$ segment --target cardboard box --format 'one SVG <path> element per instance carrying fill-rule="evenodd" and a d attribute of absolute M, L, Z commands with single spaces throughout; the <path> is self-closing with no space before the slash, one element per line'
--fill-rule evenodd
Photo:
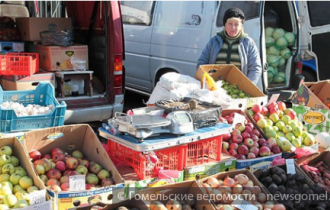
<path fill-rule="evenodd" d="M 232 171 L 236 169 L 236 158 L 232 156 L 222 153 L 221 156 L 221 161 L 217 162 L 215 162 L 199 165 L 188 167 L 184 169 L 184 180 L 196 180 L 222 172 L 228 171 Z"/>
<path fill-rule="evenodd" d="M 104 168 L 112 173 L 112 177 L 116 184 L 108 187 L 103 187 L 92 190 L 88 190 L 71 192 L 69 191 L 55 192 L 49 189 L 47 191 L 53 201 L 54 209 L 67 209 L 88 204 L 96 199 L 101 202 L 108 204 L 118 202 L 118 199 L 123 192 L 124 186 L 124 181 L 105 150 L 91 127 L 85 124 L 78 125 L 74 125 L 62 126 L 50 128 L 31 131 L 25 133 L 23 144 L 27 154 L 32 148 L 37 149 L 43 154 L 50 153 L 51 150 L 56 147 L 60 148 L 69 153 L 69 154 L 75 150 L 81 150 L 87 160 L 96 162 Z"/>
<path fill-rule="evenodd" d="M 132 167 L 128 166 L 120 165 L 121 166 L 117 166 L 118 171 L 125 181 L 125 194 L 126 198 L 131 198 L 141 190 L 143 190 L 150 187 L 156 187 L 168 184 L 176 183 L 181 182 L 184 180 L 184 171 L 179 171 L 180 176 L 178 178 L 172 179 L 174 178 L 163 179 L 155 178 L 151 178 L 143 180 L 140 180 Z"/>
<path fill-rule="evenodd" d="M 282 155 L 282 153 L 277 153 L 279 154 L 269 155 L 271 156 L 260 157 L 252 159 L 241 160 L 237 160 L 236 164 L 236 168 L 239 169 L 248 168 L 252 171 L 256 170 L 258 168 L 269 168 L 272 162 L 275 158 L 283 156 Z"/>
<path fill-rule="evenodd" d="M 71 61 L 72 56 L 76 59 L 78 59 L 85 62 L 83 65 L 86 71 L 88 68 L 88 46 L 86 45 L 75 45 L 67 47 L 53 46 L 49 46 L 35 45 L 35 52 L 40 54 L 39 55 L 39 60 L 40 68 L 44 70 L 51 71 L 55 71 L 72 70 L 74 69 L 73 65 Z"/>
<path fill-rule="evenodd" d="M 36 175 L 32 163 L 31 163 L 27 154 L 21 143 L 14 137 L 8 137 L 4 138 L 1 138 L 0 144 L 0 148 L 6 145 L 11 147 L 13 152 L 12 155 L 15 156 L 19 159 L 19 164 L 26 172 L 29 177 L 33 179 L 33 184 L 39 188 L 39 189 L 44 191 L 44 202 L 37 204 L 35 209 L 38 209 L 37 206 L 45 206 L 51 207 L 51 205 L 49 206 L 49 202 L 46 202 L 50 200 L 51 199 L 47 196 L 44 184 L 43 183 Z"/>
<path fill-rule="evenodd" d="M 70 18 L 46 18 L 24 17 L 18 17 L 20 18 L 16 18 L 16 22 L 20 35 L 22 41 L 40 41 L 40 32 L 50 30 L 64 30 L 69 29 L 72 33 L 72 19 Z"/>
<path fill-rule="evenodd" d="M 0 52 L 1 54 L 5 54 L 9 52 L 24 52 L 24 45 L 25 47 L 24 42 L 0 42 Z"/>
<path fill-rule="evenodd" d="M 52 84 L 55 88 L 55 77 L 54 73 L 49 73 L 39 72 L 30 76 L 26 76 L 2 75 L 0 78 L 0 83 L 3 89 L 6 90 L 35 90 L 39 83 L 40 82 L 48 82 Z"/>
<path fill-rule="evenodd" d="M 166 185 L 159 187 L 150 188 L 143 190 L 139 191 L 139 197 L 143 199 L 149 207 L 150 201 L 159 201 L 165 205 L 169 199 L 183 200 L 195 200 L 195 205 L 191 209 L 198 210 L 215 210 L 214 206 L 213 206 L 206 195 L 204 197 L 205 193 L 200 185 L 195 181 L 186 181 L 178 183 Z"/>
<path fill-rule="evenodd" d="M 123 206 L 127 208 L 128 209 L 134 209 L 145 210 L 149 210 L 148 206 L 140 199 L 137 199 L 133 198 L 128 200 L 128 199 L 115 204 L 109 204 L 109 205 L 102 203 L 98 203 L 86 206 L 76 208 L 68 209 L 71 210 L 115 210 L 119 207 Z"/>
<path fill-rule="evenodd" d="M 220 79 L 224 80 L 231 84 L 237 84 L 238 88 L 251 96 L 250 98 L 233 99 L 233 101 L 229 107 L 225 107 L 228 109 L 239 109 L 243 111 L 248 107 L 250 107 L 255 104 L 266 105 L 268 101 L 268 97 L 256 86 L 234 65 L 230 64 L 220 65 L 213 64 L 215 65 L 201 65 L 196 72 L 195 77 L 197 80 L 201 80 L 204 73 L 206 72 L 216 81 Z"/>

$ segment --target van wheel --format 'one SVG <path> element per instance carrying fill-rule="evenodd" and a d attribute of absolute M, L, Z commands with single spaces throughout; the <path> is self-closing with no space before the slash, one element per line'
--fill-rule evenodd
<path fill-rule="evenodd" d="M 302 74 L 305 78 L 305 80 L 303 81 L 308 82 L 313 82 L 317 81 L 317 79 L 315 73 L 310 71 L 303 70 L 302 73 Z"/>

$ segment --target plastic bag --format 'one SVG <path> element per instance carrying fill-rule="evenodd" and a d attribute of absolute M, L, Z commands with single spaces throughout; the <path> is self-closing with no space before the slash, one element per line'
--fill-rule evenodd
<path fill-rule="evenodd" d="M 65 47 L 70 46 L 73 44 L 72 39 L 72 33 L 68 30 L 63 30 L 59 31 L 53 30 L 47 30 L 49 31 L 44 31 L 40 32 L 40 37 L 42 44 L 43 45 L 45 46 L 50 45 L 63 46 Z"/>
<path fill-rule="evenodd" d="M 71 56 L 70 60 L 73 67 L 73 70 L 78 71 L 86 71 L 87 67 L 86 69 L 86 60 L 82 60 L 77 58 L 73 55 L 74 56 Z"/>

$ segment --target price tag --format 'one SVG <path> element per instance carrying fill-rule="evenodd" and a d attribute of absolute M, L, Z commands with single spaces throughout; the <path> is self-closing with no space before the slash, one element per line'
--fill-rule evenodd
<path fill-rule="evenodd" d="M 20 43 L 13 43 L 13 51 L 19 52 L 23 52 L 24 50 L 24 45 L 23 45 Z"/>
<path fill-rule="evenodd" d="M 237 199 L 232 202 L 232 206 L 233 206 L 241 210 L 258 210 L 258 208 L 249 202 L 242 199 Z"/>
<path fill-rule="evenodd" d="M 26 210 L 43 210 L 47 209 L 48 210 L 52 210 L 53 208 L 52 204 L 52 200 L 49 200 L 49 201 L 42 203 L 28 206 L 23 209 Z"/>
<path fill-rule="evenodd" d="M 244 125 L 246 120 L 245 116 L 237 113 L 235 113 L 234 116 L 233 122 L 232 126 L 235 127 L 236 124 L 240 123 Z"/>
<path fill-rule="evenodd" d="M 225 162 L 225 166 L 229 166 L 232 165 L 232 161 L 227 161 L 229 162 Z"/>
<path fill-rule="evenodd" d="M 190 168 L 189 171 L 190 174 L 201 172 L 204 172 L 205 170 L 205 166 L 195 166 L 197 167 Z"/>
<path fill-rule="evenodd" d="M 268 103 L 268 104 L 272 104 L 270 103 L 276 102 L 280 95 L 281 94 L 273 94 L 270 99 Z"/>
<path fill-rule="evenodd" d="M 296 174 L 295 166 L 294 163 L 294 159 L 286 159 L 286 162 L 287 174 Z"/>
<path fill-rule="evenodd" d="M 85 190 L 85 175 L 75 175 L 73 176 L 69 176 L 69 185 L 70 191 L 78 191 Z"/>
<path fill-rule="evenodd" d="M 42 190 L 40 190 L 29 193 L 31 198 L 30 205 L 44 203 L 46 200 L 46 190 L 44 189 Z"/>

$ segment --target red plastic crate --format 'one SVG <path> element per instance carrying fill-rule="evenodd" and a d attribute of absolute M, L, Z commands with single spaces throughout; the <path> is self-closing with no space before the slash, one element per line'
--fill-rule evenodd
<path fill-rule="evenodd" d="M 0 55 L 0 69 L 1 75 L 15 75 L 30 76 L 39 71 L 39 54 L 37 53 L 9 53 L 5 55 Z"/>
<path fill-rule="evenodd" d="M 221 136 L 216 136 L 206 139 L 191 143 L 168 148 L 154 151 L 158 158 L 158 162 L 153 169 L 147 169 L 147 164 L 151 162 L 148 159 L 148 155 L 138 151 L 133 150 L 113 141 L 110 138 L 108 141 L 108 153 L 110 158 L 115 162 L 126 165 L 130 166 L 133 168 L 139 179 L 143 180 L 157 176 L 157 172 L 159 168 L 165 169 L 176 170 L 182 170 L 186 167 L 206 163 L 213 162 L 221 160 L 222 138 Z"/>

